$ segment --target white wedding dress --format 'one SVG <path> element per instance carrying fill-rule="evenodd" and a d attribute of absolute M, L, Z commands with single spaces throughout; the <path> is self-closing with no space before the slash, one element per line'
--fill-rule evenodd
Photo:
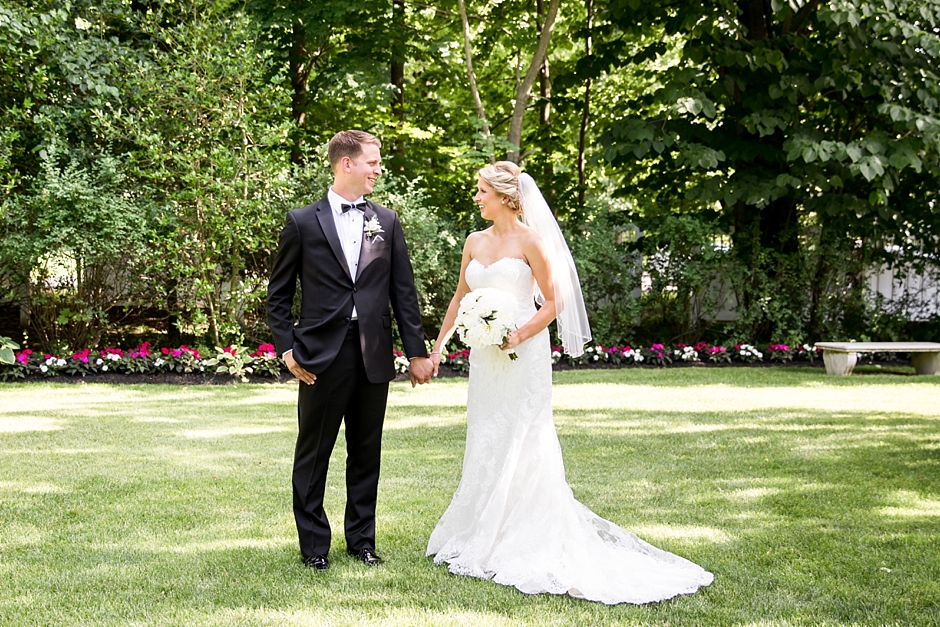
<path fill-rule="evenodd" d="M 435 563 L 447 563 L 452 573 L 482 578 L 517 588 L 522 592 L 563 594 L 608 604 L 656 602 L 692 592 L 712 582 L 713 575 L 690 561 L 656 548 L 597 515 L 576 500 L 565 479 L 562 454 L 552 418 L 552 376 L 549 331 L 545 330 L 516 347 L 516 361 L 495 346 L 471 349 L 467 414 L 467 438 L 462 477 L 452 501 L 430 537 L 427 554 L 435 556 Z M 505 257 L 486 267 L 473 259 L 466 269 L 466 280 L 471 289 L 491 287 L 513 294 L 517 303 L 516 322 L 519 327 L 536 313 L 533 297 L 535 284 L 530 267 L 521 259 Z"/>

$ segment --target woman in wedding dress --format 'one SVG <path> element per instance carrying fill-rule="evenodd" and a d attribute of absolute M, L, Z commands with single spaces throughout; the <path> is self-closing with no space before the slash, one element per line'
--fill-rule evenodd
<path fill-rule="evenodd" d="M 656 602 L 692 592 L 713 582 L 713 575 L 688 560 L 656 548 L 596 514 L 577 501 L 566 482 L 562 454 L 552 418 L 552 362 L 548 326 L 557 314 L 559 333 L 569 354 L 580 355 L 590 335 L 576 270 L 558 226 L 533 180 L 512 162 L 499 162 L 481 169 L 475 199 L 491 227 L 468 236 L 464 248 L 459 283 L 431 355 L 436 374 L 442 350 L 455 330 L 458 309 L 463 296 L 476 288 L 496 288 L 513 296 L 515 328 L 502 346 L 472 347 L 467 412 L 467 438 L 461 480 L 451 503 L 430 537 L 427 554 L 456 574 L 484 578 L 525 592 L 562 594 L 607 604 Z M 512 361 L 507 350 L 518 356 Z"/>

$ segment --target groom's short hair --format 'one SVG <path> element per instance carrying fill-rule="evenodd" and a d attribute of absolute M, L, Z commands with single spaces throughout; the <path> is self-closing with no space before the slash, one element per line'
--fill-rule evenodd
<path fill-rule="evenodd" d="M 330 140 L 328 146 L 328 160 L 334 171 L 343 157 L 355 158 L 362 154 L 362 144 L 373 144 L 381 148 L 381 143 L 379 139 L 369 133 L 358 130 L 347 130 L 336 133 Z"/>

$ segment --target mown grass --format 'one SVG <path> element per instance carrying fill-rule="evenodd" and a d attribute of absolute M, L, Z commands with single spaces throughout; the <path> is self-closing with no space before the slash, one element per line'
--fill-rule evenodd
<path fill-rule="evenodd" d="M 940 609 L 940 377 L 910 377 L 911 370 L 863 368 L 850 378 L 836 379 L 810 368 L 726 369 L 666 369 L 557 372 L 554 403 L 569 479 L 577 497 L 598 513 L 658 545 L 700 563 L 716 575 L 715 583 L 697 594 L 654 605 L 612 607 L 545 595 L 532 597 L 489 582 L 453 576 L 424 557 L 426 540 L 459 480 L 464 434 L 465 380 L 444 380 L 413 390 L 406 384 L 392 384 L 379 505 L 378 546 L 388 563 L 370 570 L 346 557 L 342 541 L 343 451 L 338 445 L 326 499 L 335 530 L 332 570 L 322 574 L 301 567 L 290 506 L 289 478 L 295 428 L 294 385 L 194 387 L 51 384 L 0 384 L 0 625 L 389 625 L 939 625 Z"/>

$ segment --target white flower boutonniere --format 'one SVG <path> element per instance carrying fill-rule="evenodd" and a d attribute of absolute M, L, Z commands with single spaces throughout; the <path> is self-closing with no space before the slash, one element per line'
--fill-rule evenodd
<path fill-rule="evenodd" d="M 379 234 L 385 232 L 378 220 L 377 216 L 374 216 L 364 223 L 364 232 L 366 236 L 371 239 L 375 238 Z"/>

